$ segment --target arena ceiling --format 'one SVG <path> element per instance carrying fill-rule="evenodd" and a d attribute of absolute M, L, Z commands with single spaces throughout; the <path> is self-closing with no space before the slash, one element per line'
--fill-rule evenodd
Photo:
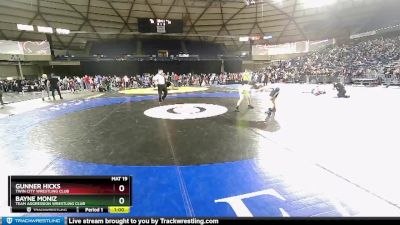
<path fill-rule="evenodd" d="M 255 5 L 247 5 L 244 0 L 0 0 L 0 39 L 17 40 L 42 40 L 46 38 L 44 34 L 35 32 L 18 31 L 16 24 L 29 24 L 59 28 L 65 28 L 72 31 L 69 35 L 52 34 L 52 39 L 56 48 L 61 49 L 83 49 L 88 41 L 92 41 L 122 38 L 131 38 L 139 35 L 137 23 L 137 18 L 184 19 L 184 33 L 173 36 L 180 38 L 203 40 L 224 43 L 227 47 L 235 49 L 244 49 L 247 45 L 238 40 L 239 36 L 249 36 L 253 35 L 272 36 L 270 43 L 282 43 L 300 40 L 314 40 L 357 32 L 370 23 L 372 19 L 380 15 L 384 7 L 391 8 L 389 4 L 400 4 L 395 0 L 255 0 Z"/>

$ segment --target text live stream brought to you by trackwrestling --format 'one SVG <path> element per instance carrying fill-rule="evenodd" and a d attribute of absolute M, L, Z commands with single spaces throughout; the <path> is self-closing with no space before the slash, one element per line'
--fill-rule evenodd
<path fill-rule="evenodd" d="M 82 217 L 66 217 L 68 218 L 60 217 L 3 217 L 1 220 L 2 225 L 16 225 L 20 224 L 29 225 L 47 225 L 51 224 L 58 225 L 98 224 L 111 225 L 143 225 L 148 224 L 148 225 L 171 224 L 197 224 L 201 225 L 212 224 L 220 224 L 220 219 L 190 218 L 130 218 L 126 217 L 112 218 L 104 218 Z"/>

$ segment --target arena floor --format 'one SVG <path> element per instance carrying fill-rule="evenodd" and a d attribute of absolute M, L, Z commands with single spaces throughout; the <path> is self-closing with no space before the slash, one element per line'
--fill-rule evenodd
<path fill-rule="evenodd" d="M 131 175 L 133 179 L 133 199 L 132 216 L 216 216 L 220 217 L 243 216 L 267 217 L 358 216 L 400 216 L 400 182 L 397 175 L 400 170 L 398 141 L 400 87 L 346 87 L 350 99 L 339 99 L 331 86 L 319 86 L 327 91 L 326 95 L 314 96 L 310 92 L 315 85 L 301 84 L 274 84 L 270 87 L 280 87 L 275 120 L 265 122 L 268 93 L 258 92 L 253 95 L 255 109 L 249 110 L 244 103 L 239 113 L 233 111 L 238 97 L 235 86 L 215 87 L 194 92 L 172 93 L 161 106 L 154 95 L 132 92 L 106 94 L 94 93 L 66 94 L 64 101 L 42 102 L 39 98 L 6 105 L 0 111 L 0 177 L 0 215 L 8 216 L 6 179 L 8 175 Z"/>

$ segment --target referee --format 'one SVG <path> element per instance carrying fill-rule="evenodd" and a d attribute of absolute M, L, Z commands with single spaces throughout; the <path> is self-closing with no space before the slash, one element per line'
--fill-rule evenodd
<path fill-rule="evenodd" d="M 59 80 L 58 78 L 53 75 L 55 74 L 51 74 L 50 77 L 50 79 L 48 81 L 48 85 L 50 88 L 51 93 L 52 91 L 53 100 L 57 100 L 55 98 L 55 91 L 57 91 L 60 98 L 61 99 L 63 99 L 63 97 L 61 96 Z"/>
<path fill-rule="evenodd" d="M 159 101 L 160 102 L 164 101 L 167 96 L 168 92 L 167 90 L 166 81 L 165 79 L 163 70 L 159 70 L 157 74 L 153 77 L 153 83 L 157 85 L 158 89 Z"/>
<path fill-rule="evenodd" d="M 0 81 L 0 104 L 1 106 L 5 104 L 2 99 L 4 86 L 5 86 L 3 83 L 3 81 Z"/>

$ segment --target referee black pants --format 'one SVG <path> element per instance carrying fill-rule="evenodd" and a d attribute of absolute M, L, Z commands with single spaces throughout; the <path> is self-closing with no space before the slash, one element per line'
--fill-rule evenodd
<path fill-rule="evenodd" d="M 2 99 L 3 93 L 3 92 L 0 88 L 0 104 L 3 105 L 4 105 L 4 103 Z"/>
<path fill-rule="evenodd" d="M 50 88 L 52 93 L 53 99 L 55 99 L 55 91 L 57 91 L 59 96 L 60 96 L 60 99 L 62 99 L 61 92 L 60 93 L 60 89 L 57 85 L 57 87 L 52 87 Z"/>
<path fill-rule="evenodd" d="M 159 103 L 160 102 L 162 102 L 166 97 L 168 93 L 166 85 L 165 84 L 163 85 L 158 85 Z"/>

